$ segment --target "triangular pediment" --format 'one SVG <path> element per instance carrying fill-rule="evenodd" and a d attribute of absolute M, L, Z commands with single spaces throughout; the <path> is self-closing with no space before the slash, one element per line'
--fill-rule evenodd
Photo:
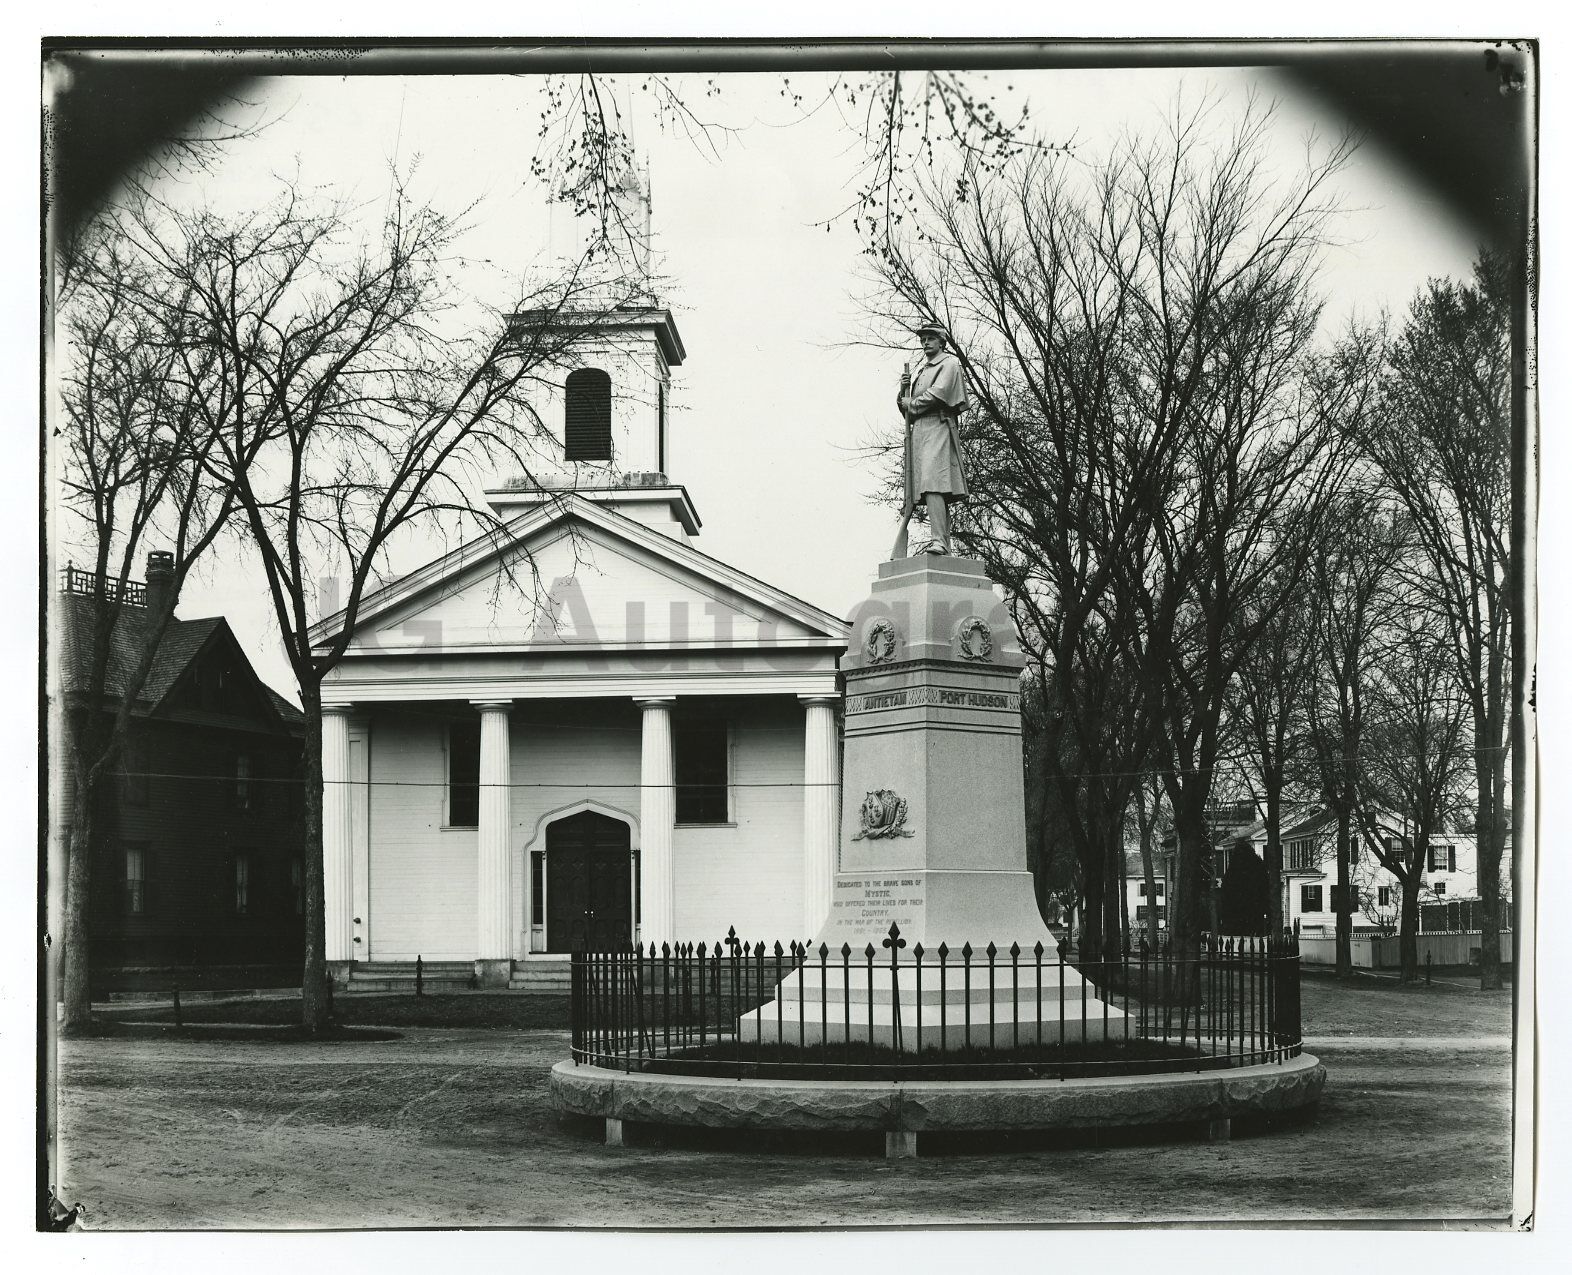
<path fill-rule="evenodd" d="M 352 653 L 453 653 L 501 649 L 552 650 L 668 648 L 735 649 L 844 645 L 846 626 L 840 620 L 616 512 L 572 497 L 515 519 L 504 536 L 466 546 L 366 598 L 348 650 Z M 330 618 L 314 634 L 319 642 L 338 627 Z"/>

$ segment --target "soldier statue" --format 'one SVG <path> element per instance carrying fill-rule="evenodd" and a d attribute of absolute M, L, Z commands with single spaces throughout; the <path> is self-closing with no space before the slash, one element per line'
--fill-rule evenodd
<path fill-rule="evenodd" d="M 915 329 L 923 348 L 923 358 L 907 365 L 902 375 L 897 404 L 906 423 L 904 458 L 904 514 L 891 558 L 908 558 L 908 531 L 913 514 L 925 509 L 932 539 L 923 552 L 942 554 L 952 553 L 949 504 L 968 496 L 964 459 L 957 431 L 958 417 L 968 406 L 960 360 L 946 348 L 949 334 L 941 324 L 928 322 Z"/>

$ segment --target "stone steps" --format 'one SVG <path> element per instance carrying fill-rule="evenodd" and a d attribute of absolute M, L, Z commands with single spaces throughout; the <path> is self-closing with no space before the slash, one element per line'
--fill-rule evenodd
<path fill-rule="evenodd" d="M 539 957 L 514 962 L 507 986 L 508 990 L 568 995 L 571 982 L 570 958 L 565 954 L 561 956 Z M 355 965 L 348 975 L 348 991 L 355 992 L 414 993 L 416 964 L 412 961 L 378 961 Z M 455 961 L 424 962 L 422 974 L 422 989 L 432 992 L 471 990 L 475 985 L 475 970 L 473 962 Z"/>
<path fill-rule="evenodd" d="M 413 961 L 379 961 L 356 965 L 349 972 L 347 988 L 352 992 L 413 993 L 416 980 L 416 967 Z M 422 990 L 431 992 L 467 990 L 473 986 L 474 972 L 473 962 L 446 961 L 442 962 L 424 962 L 422 970 Z"/>
<path fill-rule="evenodd" d="M 570 958 L 566 955 L 531 958 L 527 960 L 514 962 L 514 970 L 508 986 L 512 990 L 568 995 L 571 983 L 571 969 Z"/>

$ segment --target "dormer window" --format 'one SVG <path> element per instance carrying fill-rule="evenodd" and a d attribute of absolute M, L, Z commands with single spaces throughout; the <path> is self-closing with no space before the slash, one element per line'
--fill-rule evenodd
<path fill-rule="evenodd" d="M 574 371 L 567 377 L 565 389 L 565 459 L 569 461 L 609 461 L 611 457 L 611 383 L 609 375 L 602 370 L 590 368 Z"/>

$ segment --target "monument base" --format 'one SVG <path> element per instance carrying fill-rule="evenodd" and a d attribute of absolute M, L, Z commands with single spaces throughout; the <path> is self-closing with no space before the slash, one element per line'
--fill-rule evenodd
<path fill-rule="evenodd" d="M 931 953 L 942 942 L 952 954 L 969 944 L 979 954 L 992 942 L 1003 952 L 1015 943 L 1028 955 L 1041 943 L 1046 961 L 1058 962 L 1057 940 L 1038 912 L 1032 875 L 1026 871 L 896 867 L 837 873 L 829 918 L 812 943 L 815 950 L 822 942 L 838 955 L 842 944 L 850 944 L 856 959 L 870 941 L 878 949 L 894 923 L 908 951 L 920 944 Z"/>
<path fill-rule="evenodd" d="M 870 1040 L 905 1048 L 1010 1047 L 1017 1043 L 1075 1044 L 1125 1032 L 1122 1012 L 1102 1001 L 1076 970 L 1060 963 L 1056 939 L 1038 913 L 1026 850 L 1018 678 L 1024 663 L 1010 615 L 978 561 L 950 556 L 927 555 L 881 564 L 870 595 L 854 612 L 850 647 L 841 664 L 846 681 L 843 821 L 829 918 L 810 946 L 807 965 L 780 983 L 775 999 L 741 1020 L 740 1029 L 764 1036 L 774 1022 L 783 1041 Z M 891 928 L 897 926 L 897 967 L 889 970 Z M 823 970 L 817 965 L 820 945 L 828 949 Z"/>
<path fill-rule="evenodd" d="M 1131 1038 L 1131 1021 L 1073 968 L 1045 955 L 1039 964 L 1034 953 L 997 951 L 991 964 L 985 950 L 970 958 L 950 952 L 942 965 L 927 951 L 920 962 L 904 951 L 892 966 L 886 951 L 869 969 L 865 951 L 843 965 L 834 952 L 819 966 L 816 946 L 809 964 L 782 978 L 769 1002 L 739 1019 L 739 1038 L 743 1043 L 808 1047 L 825 1044 L 868 1043 L 910 1052 L 983 1050 L 1046 1049 Z"/>

